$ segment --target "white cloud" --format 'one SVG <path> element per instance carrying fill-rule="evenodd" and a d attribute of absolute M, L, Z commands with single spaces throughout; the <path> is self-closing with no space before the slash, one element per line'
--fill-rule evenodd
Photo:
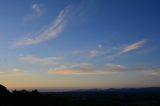
<path fill-rule="evenodd" d="M 47 57 L 47 59 L 52 60 L 62 60 L 64 58 L 62 57 Z"/>
<path fill-rule="evenodd" d="M 142 47 L 146 42 L 146 40 L 143 40 L 139 41 L 130 45 L 127 46 L 122 49 L 119 54 L 121 54 L 129 52 L 137 49 Z"/>
<path fill-rule="evenodd" d="M 102 44 L 98 44 L 98 48 L 101 49 L 102 48 Z"/>
<path fill-rule="evenodd" d="M 71 52 L 73 53 L 71 54 L 82 54 L 84 52 L 79 50 L 75 50 Z"/>
<path fill-rule="evenodd" d="M 59 65 L 56 69 L 55 67 L 56 70 L 59 69 L 57 70 L 62 69 L 74 69 L 77 68 L 75 69 L 86 70 L 84 71 L 88 70 L 88 71 L 92 70 L 93 67 L 92 64 L 86 63 L 82 63 L 78 64 L 66 65 Z"/>
<path fill-rule="evenodd" d="M 109 64 L 99 65 L 98 67 L 95 65 L 87 63 L 81 63 L 81 64 L 65 65 L 61 65 L 55 68 L 51 68 L 48 70 L 48 74 L 63 74 L 61 75 L 66 74 L 64 75 L 77 74 L 79 75 L 84 74 L 82 75 L 87 74 L 96 74 L 98 75 L 103 74 L 101 75 L 106 74 L 112 74 L 126 72 L 139 72 L 144 73 L 150 75 L 159 76 L 160 74 L 160 69 L 158 68 L 149 68 L 145 67 L 135 68 L 129 68 L 123 65 L 108 63 Z"/>
<path fill-rule="evenodd" d="M 115 71 L 112 72 L 111 70 L 91 70 L 93 71 L 89 70 L 91 71 L 85 70 L 84 70 L 73 68 L 69 68 L 71 69 L 65 68 L 67 69 L 50 69 L 48 70 L 48 74 L 63 74 L 61 75 L 65 74 L 69 75 L 70 74 L 109 74 L 118 73 Z"/>
<path fill-rule="evenodd" d="M 124 47 L 121 46 L 117 47 L 109 47 L 106 49 L 105 47 L 105 50 L 102 44 L 98 44 L 96 48 L 89 51 L 89 57 L 91 57 L 104 56 L 111 59 L 115 58 L 115 57 L 120 55 L 126 53 L 136 50 L 142 47 L 146 42 L 146 40 L 143 40 L 136 42 L 132 44 L 128 45 Z"/>
<path fill-rule="evenodd" d="M 82 70 L 72 69 L 49 69 L 48 72 L 48 74 L 69 74 L 67 75 L 72 74 L 84 74 L 80 71 Z"/>
<path fill-rule="evenodd" d="M 109 74 L 113 73 L 122 72 L 118 70 L 120 68 L 122 71 L 122 68 L 118 67 L 115 65 L 117 67 L 115 68 L 112 66 L 113 69 L 103 69 L 99 68 L 101 69 L 94 68 L 94 65 L 87 63 L 83 63 L 81 64 L 77 64 L 69 66 L 61 66 L 57 68 L 52 69 L 52 68 L 48 70 L 48 74 Z"/>
<path fill-rule="evenodd" d="M 97 50 L 91 50 L 89 53 L 89 54 L 90 57 L 94 57 L 98 55 L 99 51 Z"/>
<path fill-rule="evenodd" d="M 64 10 L 60 11 L 60 12 L 57 17 L 54 21 L 55 22 L 51 23 L 48 27 L 42 29 L 37 33 L 34 35 L 30 35 L 34 37 L 28 37 L 20 40 L 16 42 L 15 41 L 14 47 L 22 47 L 26 46 L 35 45 L 46 41 L 52 39 L 56 38 L 62 31 L 63 30 L 66 19 L 66 18 L 68 15 L 69 8 L 65 8 Z M 37 9 L 36 11 L 38 11 Z"/>
<path fill-rule="evenodd" d="M 138 41 L 132 44 L 128 45 L 124 46 L 126 47 L 121 46 L 117 47 L 112 47 L 108 48 L 109 52 L 108 51 L 104 52 L 106 58 L 107 56 L 107 59 L 115 59 L 116 57 L 121 55 L 122 54 L 123 54 L 134 51 L 138 49 L 140 50 L 140 48 L 141 48 L 146 44 L 147 40 L 140 40 L 142 41 Z"/>
<path fill-rule="evenodd" d="M 8 70 L 0 70 L 0 76 L 21 76 L 29 74 L 26 72 L 28 71 L 26 71 L 16 68 Z"/>
<path fill-rule="evenodd" d="M 147 75 L 158 76 L 160 76 L 160 70 L 159 68 L 157 72 L 157 68 L 156 70 L 152 70 L 151 68 L 123 68 L 119 67 L 118 69 L 118 67 L 107 69 L 109 68 L 100 69 L 94 68 L 93 65 L 92 66 L 87 68 L 88 67 L 82 67 L 84 66 L 78 67 L 74 67 L 70 68 L 64 67 L 52 69 L 52 68 L 48 70 L 48 74 L 63 74 L 61 75 L 66 74 L 68 75 L 73 74 L 79 74 L 77 75 L 82 74 L 98 74 L 96 75 L 103 74 L 101 75 L 106 74 L 112 74 L 126 72 L 139 72 L 143 73 Z"/>
<path fill-rule="evenodd" d="M 98 44 L 96 48 L 92 50 L 89 51 L 89 57 L 95 57 L 100 55 L 103 54 L 101 50 L 102 48 L 102 44 Z"/>
<path fill-rule="evenodd" d="M 84 70 L 87 71 L 88 70 L 89 71 L 93 69 L 93 65 L 88 63 L 80 63 L 82 64 L 77 64 L 71 65 L 71 68 L 75 68 L 80 70 Z"/>
<path fill-rule="evenodd" d="M 58 57 L 59 58 L 53 57 L 45 57 L 41 58 L 43 57 L 38 57 L 30 55 L 28 55 L 24 56 L 19 57 L 19 59 L 18 60 L 29 63 L 34 64 L 40 64 L 53 65 L 57 64 L 57 61 L 56 60 L 60 58 Z"/>
<path fill-rule="evenodd" d="M 106 66 L 106 67 L 110 69 L 124 69 L 126 67 L 122 65 L 113 64 L 109 63 L 104 65 Z"/>
<path fill-rule="evenodd" d="M 151 72 L 148 72 L 147 74 L 155 76 L 160 76 L 160 71 L 155 71 Z"/>
<path fill-rule="evenodd" d="M 112 60 L 119 56 L 123 55 L 122 54 L 138 50 L 141 51 L 141 49 L 144 49 L 144 47 L 147 42 L 147 40 L 140 40 L 142 41 L 138 41 L 129 45 L 126 45 L 125 47 L 121 45 L 119 46 L 113 47 L 115 46 L 111 47 L 113 46 L 103 46 L 102 44 L 98 44 L 95 48 L 88 50 L 82 51 L 84 50 L 77 50 L 72 52 L 72 54 L 78 55 L 84 58 L 85 59 L 95 59 L 97 57 L 102 60 L 106 59 L 110 60 L 108 59 Z"/>
<path fill-rule="evenodd" d="M 92 65 L 87 63 L 82 63 L 80 64 L 66 65 L 61 65 L 56 68 L 52 69 L 52 68 L 48 70 L 48 74 L 85 74 L 89 72 L 90 72 L 91 68 L 92 70 Z"/>
<path fill-rule="evenodd" d="M 44 6 L 42 4 L 38 4 L 36 3 L 32 5 L 32 9 L 34 13 L 35 12 L 38 16 L 39 15 L 43 14 L 44 10 Z"/>
<path fill-rule="evenodd" d="M 153 76 L 160 76 L 160 68 L 155 68 L 157 69 L 150 69 L 147 71 L 145 71 L 145 74 Z"/>
<path fill-rule="evenodd" d="M 24 21 L 30 21 L 35 19 L 43 15 L 45 11 L 44 5 L 36 3 L 34 4 L 32 4 L 31 7 L 32 13 L 29 14 L 24 16 Z"/>

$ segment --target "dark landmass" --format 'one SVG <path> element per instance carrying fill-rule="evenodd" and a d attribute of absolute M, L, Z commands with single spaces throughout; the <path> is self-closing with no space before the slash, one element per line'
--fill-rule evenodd
<path fill-rule="evenodd" d="M 160 106 L 160 87 L 140 88 L 133 88 L 113 89 L 108 89 L 102 90 L 98 89 L 80 90 L 64 92 L 42 92 L 40 93 L 36 90 L 34 90 L 30 92 L 25 90 L 9 92 L 5 86 L 0 85 L 0 106 Z"/>

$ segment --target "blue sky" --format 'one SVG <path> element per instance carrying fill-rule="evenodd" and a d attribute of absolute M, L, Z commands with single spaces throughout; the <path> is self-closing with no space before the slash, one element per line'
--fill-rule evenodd
<path fill-rule="evenodd" d="M 1 0 L 0 7 L 0 49 L 1 47 L 0 56 L 0 83 L 5 85 L 12 89 L 19 89 L 23 88 L 30 89 L 34 88 L 43 89 L 71 89 L 88 88 L 135 87 L 156 86 L 160 86 L 160 57 L 159 53 L 160 49 L 160 41 L 159 43 L 160 33 L 159 29 L 160 27 L 160 6 L 159 8 L 160 1 L 156 0 L 97 0 L 38 0 Z"/>

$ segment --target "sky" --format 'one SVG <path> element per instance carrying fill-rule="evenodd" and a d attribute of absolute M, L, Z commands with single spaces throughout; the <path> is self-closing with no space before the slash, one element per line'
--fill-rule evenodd
<path fill-rule="evenodd" d="M 105 89 L 106 88 L 116 88 L 139 87 L 155 87 L 160 86 L 160 41 L 159 43 L 160 35 L 160 0 L 13 0 L 0 0 L 0 69 L 0 84 L 4 85 L 9 89 L 36 89 L 45 91 L 54 90 L 84 89 L 97 88 Z"/>

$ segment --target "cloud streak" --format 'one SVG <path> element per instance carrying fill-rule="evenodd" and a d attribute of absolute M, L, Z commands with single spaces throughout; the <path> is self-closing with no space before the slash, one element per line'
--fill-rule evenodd
<path fill-rule="evenodd" d="M 119 54 L 121 54 L 133 51 L 134 50 L 141 48 L 146 42 L 146 40 L 142 40 L 137 42 L 136 42 L 123 48 L 120 52 Z"/>
<path fill-rule="evenodd" d="M 42 4 L 38 4 L 36 3 L 32 5 L 32 11 L 38 15 L 39 15 L 43 14 L 44 10 L 44 6 Z"/>
<path fill-rule="evenodd" d="M 105 46 L 101 44 L 97 45 L 97 47 L 93 49 L 86 51 L 79 50 L 78 52 L 78 50 L 73 52 L 73 54 L 74 54 L 78 55 L 77 54 L 86 58 L 90 57 L 88 58 L 92 59 L 97 57 L 105 59 L 107 58 L 108 59 L 114 59 L 114 58 L 123 54 L 124 54 L 136 51 L 137 50 L 141 51 L 139 50 L 144 49 L 141 47 L 146 46 L 144 45 L 148 42 L 147 41 L 146 39 L 143 40 L 141 40 L 134 43 L 128 44 L 130 45 L 123 46 L 121 45 L 117 47 L 109 47 L 111 46 L 105 47 Z"/>
<path fill-rule="evenodd" d="M 61 10 L 56 19 L 49 25 L 44 30 L 44 28 L 40 30 L 37 34 L 33 35 L 30 35 L 33 37 L 30 37 L 24 38 L 16 42 L 15 41 L 14 47 L 22 47 L 26 46 L 35 45 L 49 40 L 52 39 L 56 38 L 63 30 L 65 23 L 67 19 L 66 19 L 68 15 L 69 11 L 69 7 L 64 8 L 66 9 Z M 37 6 L 34 6 L 35 10 L 36 11 L 38 12 L 39 10 Z"/>
<path fill-rule="evenodd" d="M 112 63 L 105 64 L 98 68 L 95 65 L 91 64 L 84 63 L 82 64 L 77 64 L 69 66 L 61 66 L 56 68 L 52 68 L 48 70 L 48 74 L 53 74 L 68 75 L 73 75 L 71 74 L 78 75 L 93 74 L 97 75 L 110 74 L 112 74 L 126 72 L 140 72 L 150 75 L 154 75 L 159 76 L 160 74 L 160 68 L 128 68 L 122 65 L 116 64 L 110 64 Z"/>
<path fill-rule="evenodd" d="M 24 16 L 24 21 L 30 21 L 35 19 L 43 15 L 45 11 L 44 5 L 36 3 L 34 5 L 33 3 L 31 7 L 32 13 L 28 14 L 29 15 Z"/>
<path fill-rule="evenodd" d="M 109 64 L 105 64 L 106 67 L 112 69 L 124 69 L 126 67 L 122 65 L 107 63 Z"/>
<path fill-rule="evenodd" d="M 57 64 L 57 60 L 62 59 L 59 57 L 45 57 L 45 58 L 33 56 L 34 55 L 27 55 L 25 56 L 21 56 L 17 59 L 20 61 L 29 63 L 34 64 L 42 64 L 49 65 L 53 65 Z"/>
<path fill-rule="evenodd" d="M 48 72 L 48 74 L 68 74 L 66 75 L 73 74 L 108 74 L 115 73 L 119 72 L 119 68 L 120 70 L 123 68 L 117 66 L 120 66 L 118 65 L 111 66 L 113 67 L 110 69 L 105 68 L 107 69 L 98 69 L 94 67 L 94 65 L 87 63 L 83 63 L 81 64 L 77 64 L 70 66 L 65 66 L 53 69 L 49 69 Z"/>
<path fill-rule="evenodd" d="M 96 48 L 92 50 L 90 50 L 88 54 L 89 54 L 89 57 L 95 57 L 103 54 L 101 50 L 103 46 L 101 45 L 103 44 L 98 44 Z"/>
<path fill-rule="evenodd" d="M 145 72 L 145 74 L 153 76 L 158 76 L 159 78 L 160 74 L 160 68 L 155 68 L 157 69 L 152 69 L 149 71 Z"/>
<path fill-rule="evenodd" d="M 17 68 L 16 68 L 9 70 L 0 70 L 0 76 L 21 76 L 29 74 L 25 71 Z"/>

